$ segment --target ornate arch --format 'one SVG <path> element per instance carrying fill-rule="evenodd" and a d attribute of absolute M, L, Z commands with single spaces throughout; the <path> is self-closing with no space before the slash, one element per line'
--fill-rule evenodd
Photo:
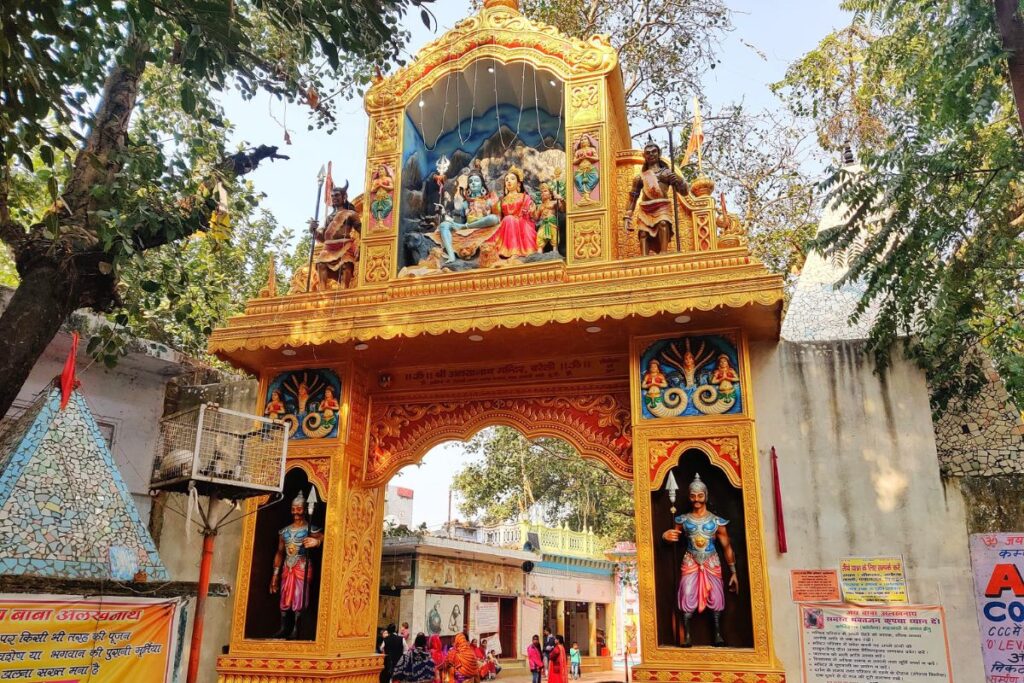
<path fill-rule="evenodd" d="M 723 471 L 732 485 L 742 489 L 742 474 L 738 439 L 734 437 L 716 437 L 704 439 L 651 441 L 649 448 L 649 462 L 650 490 L 659 489 L 668 471 L 677 464 L 687 450 L 699 450 L 707 456 L 712 464 Z"/>
<path fill-rule="evenodd" d="M 316 486 L 318 495 L 322 501 L 327 501 L 328 488 L 330 477 L 330 457 L 322 457 L 289 459 L 286 464 L 286 474 L 293 469 L 301 469 L 307 476 L 308 481 Z"/>
<path fill-rule="evenodd" d="M 370 433 L 363 485 L 372 486 L 384 483 L 402 467 L 419 462 L 432 447 L 451 440 L 466 440 L 487 426 L 500 425 L 515 428 L 529 438 L 550 437 L 565 439 L 584 457 L 600 461 L 619 476 L 629 479 L 633 474 L 632 444 L 628 394 L 624 392 L 577 393 L 568 397 L 562 390 L 559 396 L 524 396 L 451 399 L 428 403 L 375 403 L 371 408 Z"/>
<path fill-rule="evenodd" d="M 416 60 L 389 77 L 378 81 L 365 96 L 366 109 L 372 112 L 405 103 L 449 73 L 462 69 L 481 57 L 490 57 L 504 63 L 526 60 L 535 65 L 547 68 L 565 81 L 610 72 L 617 66 L 618 58 L 607 36 L 594 36 L 586 41 L 566 36 L 553 26 L 528 19 L 511 7 L 495 4 L 458 23 L 444 35 L 421 50 Z"/>

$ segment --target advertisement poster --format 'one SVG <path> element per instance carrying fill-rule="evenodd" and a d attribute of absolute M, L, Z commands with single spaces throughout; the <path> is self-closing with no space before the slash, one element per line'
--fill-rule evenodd
<path fill-rule="evenodd" d="M 791 585 L 792 601 L 797 602 L 841 602 L 839 582 L 837 571 L 832 569 L 808 570 L 793 569 L 791 573 Z"/>
<path fill-rule="evenodd" d="M 461 594 L 453 595 L 449 594 L 427 593 L 426 597 L 427 613 L 426 635 L 452 636 L 462 631 L 465 624 L 465 597 Z"/>
<path fill-rule="evenodd" d="M 942 606 L 862 607 L 820 603 L 799 605 L 803 683 L 836 683 L 898 681 L 902 683 L 945 683 L 953 680 L 944 615 Z"/>
<path fill-rule="evenodd" d="M 983 659 L 987 683 L 1024 683 L 1024 533 L 971 534 L 970 549 Z"/>
<path fill-rule="evenodd" d="M 850 557 L 841 559 L 839 567 L 839 578 L 843 601 L 856 604 L 908 604 L 909 600 L 903 558 L 899 555 L 885 557 Z"/>
<path fill-rule="evenodd" d="M 42 596 L 0 595 L 0 680 L 20 680 L 51 683 L 122 683 L 126 681 L 164 682 L 173 680 L 177 626 L 181 601 L 114 597 L 76 599 L 71 596 Z"/>

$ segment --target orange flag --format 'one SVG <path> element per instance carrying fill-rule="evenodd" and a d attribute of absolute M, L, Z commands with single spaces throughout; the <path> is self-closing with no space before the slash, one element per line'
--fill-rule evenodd
<path fill-rule="evenodd" d="M 332 162 L 329 161 L 327 167 L 327 173 L 324 188 L 324 197 L 323 197 L 327 212 L 329 212 L 331 207 L 331 195 L 333 190 L 332 167 Z"/>
<path fill-rule="evenodd" d="M 698 99 L 695 95 L 693 99 L 694 115 L 694 121 L 689 140 L 683 158 L 683 164 L 688 163 L 695 152 L 698 156 L 698 163 L 701 164 L 701 150 L 704 140 L 704 136 L 702 126 L 702 121 Z"/>
<path fill-rule="evenodd" d="M 60 377 L 61 397 L 60 409 L 64 409 L 68 402 L 73 391 L 76 387 L 75 368 L 79 336 L 78 332 L 73 332 L 71 347 L 62 372 Z"/>

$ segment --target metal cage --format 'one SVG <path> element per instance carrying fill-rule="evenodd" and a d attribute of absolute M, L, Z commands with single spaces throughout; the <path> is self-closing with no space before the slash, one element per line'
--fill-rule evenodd
<path fill-rule="evenodd" d="M 203 404 L 161 419 L 160 432 L 150 485 L 150 489 L 187 492 L 193 482 L 200 495 L 215 495 L 222 498 L 237 499 L 282 491 L 288 440 L 287 426 L 281 422 L 222 408 L 214 404 Z"/>

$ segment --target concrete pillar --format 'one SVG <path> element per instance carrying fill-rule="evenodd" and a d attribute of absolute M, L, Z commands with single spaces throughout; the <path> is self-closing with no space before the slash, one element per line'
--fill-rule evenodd
<path fill-rule="evenodd" d="M 425 633 L 428 632 L 426 621 L 427 608 L 426 607 L 426 589 L 420 588 L 412 590 L 412 610 L 410 620 L 410 629 L 414 635 L 421 631 Z"/>
<path fill-rule="evenodd" d="M 477 612 L 480 601 L 480 593 L 475 591 L 469 594 L 469 607 L 466 619 L 467 629 L 471 639 L 480 635 L 477 631 Z"/>
<path fill-rule="evenodd" d="M 556 635 L 561 634 L 564 638 L 565 632 L 565 600 L 558 600 L 556 603 Z"/>
<path fill-rule="evenodd" d="M 598 656 L 596 635 L 597 631 L 597 624 L 596 603 L 592 601 L 588 603 L 587 621 L 588 619 L 588 656 Z"/>

